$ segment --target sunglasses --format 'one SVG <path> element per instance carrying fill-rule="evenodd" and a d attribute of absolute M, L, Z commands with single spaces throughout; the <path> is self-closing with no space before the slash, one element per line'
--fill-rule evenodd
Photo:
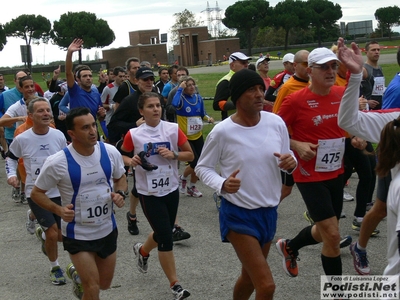
<path fill-rule="evenodd" d="M 326 64 L 314 65 L 311 67 L 315 68 L 319 68 L 324 71 L 326 71 L 330 69 L 331 68 L 333 70 L 337 70 L 339 68 L 339 64 L 335 63 L 331 64 L 332 65 Z"/>
<path fill-rule="evenodd" d="M 300 64 L 304 67 L 308 67 L 308 62 L 300 62 L 302 63 L 298 63 Z"/>
<path fill-rule="evenodd" d="M 152 77 L 149 77 L 145 78 L 139 78 L 142 80 L 146 82 L 149 81 L 154 81 L 154 78 Z"/>

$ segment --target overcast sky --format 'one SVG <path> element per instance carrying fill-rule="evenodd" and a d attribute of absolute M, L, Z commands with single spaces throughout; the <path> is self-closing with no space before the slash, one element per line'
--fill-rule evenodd
<path fill-rule="evenodd" d="M 208 26 L 206 9 L 208 4 L 208 8 L 212 9 L 217 7 L 221 10 L 220 15 L 223 19 L 225 9 L 236 2 L 231 0 L 207 1 L 166 1 L 152 0 L 154 1 L 122 0 L 107 1 L 99 0 L 69 0 L 65 1 L 51 0 L 37 0 L 33 1 L 21 0 L 3 9 L 0 18 L 0 24 L 6 23 L 23 14 L 41 15 L 47 18 L 52 22 L 59 19 L 61 15 L 70 11 L 75 12 L 84 11 L 95 13 L 97 17 L 106 20 L 115 34 L 116 38 L 112 44 L 104 49 L 124 47 L 129 45 L 129 32 L 138 30 L 151 29 L 160 29 L 160 33 L 168 33 L 175 20 L 173 13 L 182 12 L 185 8 L 196 14 L 198 20 L 203 21 L 204 26 Z M 377 8 L 397 5 L 395 0 L 338 0 L 331 2 L 340 4 L 343 14 L 341 22 L 346 22 L 373 20 L 374 30 L 377 26 L 374 15 Z M 40 63 L 47 63 L 57 60 L 64 60 L 66 52 L 51 44 L 32 46 L 32 52 L 33 64 Z M 8 38 L 8 42 L 0 53 L 0 66 L 12 66 L 21 64 L 20 46 L 25 44 L 24 39 Z M 92 49 L 82 51 L 83 58 L 89 55 L 92 60 L 97 50 L 102 58 L 101 49 Z M 281 1 L 274 0 L 269 2 L 272 7 Z M 395 27 L 394 31 L 400 31 L 400 27 Z"/>

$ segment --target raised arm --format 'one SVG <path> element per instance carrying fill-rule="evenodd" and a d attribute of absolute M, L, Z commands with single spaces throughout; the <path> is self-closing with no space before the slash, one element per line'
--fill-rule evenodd
<path fill-rule="evenodd" d="M 67 79 L 67 83 L 68 87 L 72 88 L 74 84 L 75 81 L 73 71 L 73 67 L 72 56 L 74 52 L 79 51 L 82 47 L 83 43 L 83 39 L 74 39 L 74 40 L 70 45 L 68 48 L 66 57 L 65 68 L 66 77 Z"/>

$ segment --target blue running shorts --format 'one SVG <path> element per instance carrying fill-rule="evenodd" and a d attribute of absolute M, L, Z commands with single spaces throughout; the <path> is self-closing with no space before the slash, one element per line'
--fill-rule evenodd
<path fill-rule="evenodd" d="M 259 241 L 261 247 L 272 240 L 275 236 L 277 224 L 277 207 L 263 207 L 255 209 L 248 209 L 236 206 L 221 196 L 222 200 L 219 214 L 221 238 L 223 242 L 229 242 L 226 237 L 230 230 L 240 234 L 243 234 L 253 236 Z"/>

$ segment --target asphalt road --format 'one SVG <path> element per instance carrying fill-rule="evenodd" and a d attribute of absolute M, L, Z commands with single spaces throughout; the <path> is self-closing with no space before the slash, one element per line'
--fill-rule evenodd
<path fill-rule="evenodd" d="M 199 183 L 198 187 L 203 193 L 203 197 L 198 199 L 181 196 L 178 215 L 180 225 L 193 236 L 189 239 L 175 244 L 174 250 L 179 281 L 193 294 L 189 299 L 202 300 L 231 300 L 233 287 L 240 270 L 239 262 L 231 245 L 220 241 L 218 215 L 212 196 L 213 191 Z M 27 205 L 17 204 L 11 200 L 11 187 L 6 184 L 4 165 L 4 160 L 0 160 L 1 175 L 0 186 L 0 197 L 2 201 L 0 212 L 0 267 L 0 299 L 9 300 L 53 300 L 75 299 L 72 293 L 72 284 L 70 280 L 63 286 L 53 286 L 49 280 L 49 263 L 41 251 L 41 245 L 34 235 L 28 234 L 25 228 Z M 137 237 L 129 234 L 126 227 L 127 223 L 125 217 L 129 204 L 127 203 L 123 209 L 115 209 L 119 230 L 117 267 L 111 289 L 101 292 L 101 298 L 117 300 L 130 299 L 144 299 L 149 300 L 172 299 L 167 280 L 163 273 L 157 258 L 157 253 L 153 250 L 150 257 L 148 274 L 144 275 L 137 270 L 133 255 L 132 247 L 135 242 L 143 242 L 151 230 L 140 207 L 138 211 L 140 233 Z M 291 300 L 300 299 L 315 300 L 320 299 L 320 276 L 323 272 L 320 259 L 321 244 L 300 249 L 299 276 L 295 278 L 288 277 L 282 269 L 282 261 L 273 243 L 268 259 L 276 285 L 275 300 Z M 305 207 L 296 186 L 292 194 L 280 204 L 277 233 L 275 238 L 292 238 L 299 230 L 308 224 L 302 217 Z M 377 237 L 371 238 L 368 248 L 372 274 L 381 275 L 386 265 L 386 219 L 379 226 L 381 232 Z M 352 215 L 355 205 L 354 201 L 344 203 L 344 208 L 347 218 L 341 220 L 341 234 L 357 238 L 358 233 L 351 229 Z M 348 248 L 343 248 L 342 253 L 343 274 L 356 275 Z M 67 252 L 64 252 L 60 243 L 59 248 L 59 262 L 64 269 L 70 261 Z M 348 190 L 354 195 L 357 182 L 357 178 L 353 173 Z M 128 185 L 133 186 L 131 177 Z"/>

